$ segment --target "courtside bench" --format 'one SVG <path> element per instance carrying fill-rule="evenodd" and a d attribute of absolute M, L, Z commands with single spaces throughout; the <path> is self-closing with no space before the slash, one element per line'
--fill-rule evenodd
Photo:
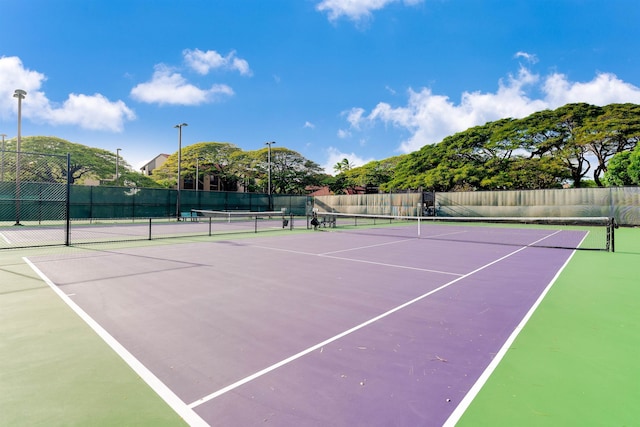
<path fill-rule="evenodd" d="M 320 225 L 325 228 L 330 227 L 335 228 L 336 226 L 336 217 L 332 215 L 325 215 L 321 217 L 320 221 Z"/>
<path fill-rule="evenodd" d="M 180 220 L 185 221 L 189 220 L 190 221 L 198 221 L 198 216 L 196 212 L 187 211 L 185 212 L 181 212 L 180 216 Z"/>

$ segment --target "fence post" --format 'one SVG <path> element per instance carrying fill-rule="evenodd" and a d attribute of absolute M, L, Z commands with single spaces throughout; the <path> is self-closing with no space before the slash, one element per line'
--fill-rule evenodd
<path fill-rule="evenodd" d="M 70 164 L 70 153 L 67 153 L 66 162 L 66 173 L 67 177 L 66 188 L 65 216 L 65 245 L 68 246 L 70 245 L 70 199 L 71 187 Z"/>

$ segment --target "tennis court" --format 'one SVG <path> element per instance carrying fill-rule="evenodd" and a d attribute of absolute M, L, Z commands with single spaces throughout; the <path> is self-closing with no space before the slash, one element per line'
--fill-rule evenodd
<path fill-rule="evenodd" d="M 344 233 L 330 229 L 229 239 L 131 247 L 89 247 L 29 257 L 28 262 L 89 325 L 186 421 L 193 425 L 428 425 L 454 424 L 572 255 L 570 250 L 535 246 L 541 242 L 559 237 L 558 230 L 527 228 L 495 229 L 488 234 L 504 233 L 514 238 L 506 244 L 486 240 L 487 229 L 479 227 L 425 230 L 420 237 L 404 237 L 405 227 L 384 226 L 373 233 L 371 228 L 351 229 Z M 564 239 L 584 240 L 585 235 L 572 230 Z M 465 233 L 464 242 L 441 237 Z"/>

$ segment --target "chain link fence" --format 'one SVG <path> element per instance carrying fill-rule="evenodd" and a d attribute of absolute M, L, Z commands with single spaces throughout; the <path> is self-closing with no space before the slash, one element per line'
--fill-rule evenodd
<path fill-rule="evenodd" d="M 0 151 L 0 249 L 5 248 L 56 245 L 64 244 L 66 238 L 68 225 L 67 219 L 69 182 L 68 183 L 69 156 L 64 156 L 25 152 Z"/>
<path fill-rule="evenodd" d="M 227 192 L 213 192 L 186 190 L 180 190 L 180 205 L 178 206 L 178 191 L 174 189 L 70 185 L 68 178 L 70 156 L 1 150 L 0 155 L 0 249 L 35 247 L 99 242 L 150 239 L 212 234 L 210 228 L 203 224 L 178 222 L 180 214 L 195 209 L 230 211 L 260 211 L 284 210 L 288 215 L 305 217 L 312 198 L 306 196 Z"/>

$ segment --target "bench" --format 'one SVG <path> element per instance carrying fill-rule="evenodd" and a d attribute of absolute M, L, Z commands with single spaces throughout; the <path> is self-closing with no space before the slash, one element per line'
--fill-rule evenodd
<path fill-rule="evenodd" d="M 186 220 L 194 221 L 198 221 L 198 216 L 196 212 L 186 211 L 188 212 L 181 212 L 179 220 L 180 219 L 181 220 L 188 221 Z"/>
<path fill-rule="evenodd" d="M 320 225 L 325 228 L 328 226 L 331 227 L 335 228 L 336 226 L 336 217 L 332 215 L 321 216 Z"/>

